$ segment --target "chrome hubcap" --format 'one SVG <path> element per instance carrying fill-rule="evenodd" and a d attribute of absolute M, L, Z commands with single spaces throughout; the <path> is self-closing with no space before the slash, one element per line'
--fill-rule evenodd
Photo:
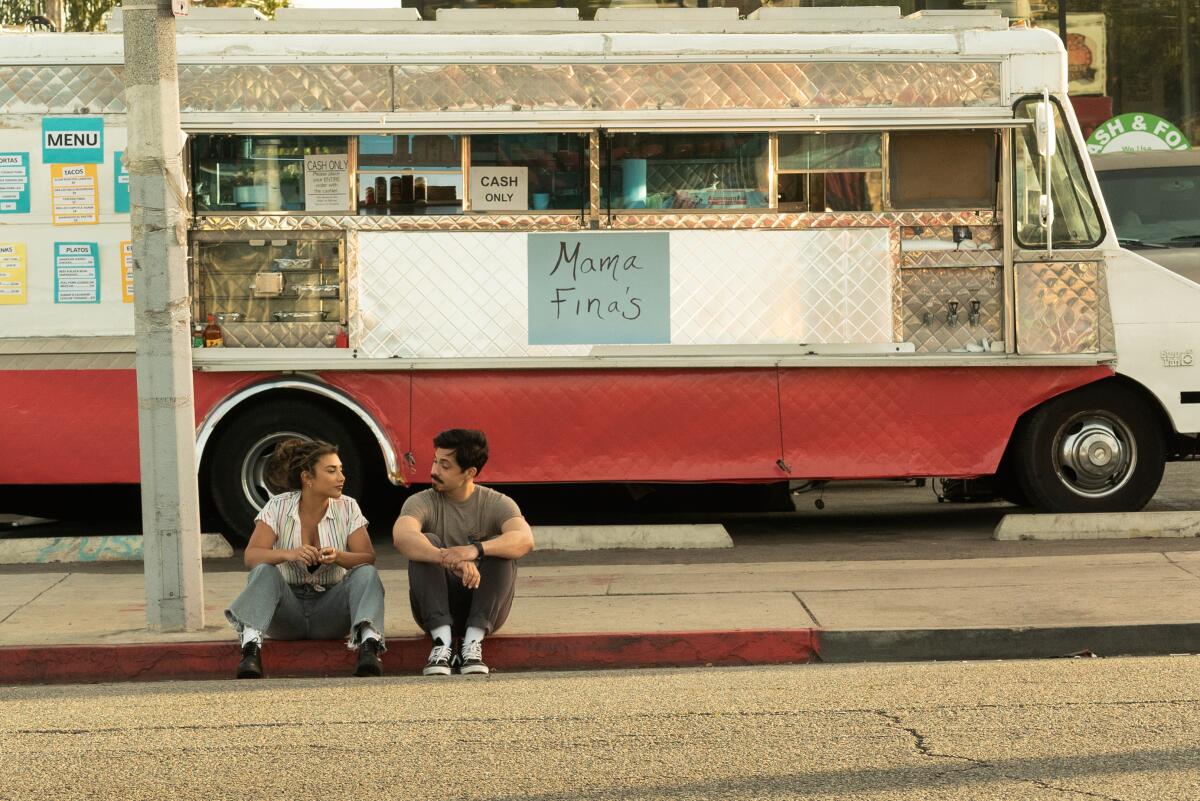
<path fill-rule="evenodd" d="M 1121 420 L 1100 412 L 1088 412 L 1072 418 L 1059 430 L 1054 451 L 1055 470 L 1063 484 L 1076 494 L 1091 498 L 1103 498 L 1119 490 L 1129 481 L 1136 463 L 1136 446 L 1132 434 Z"/>
<path fill-rule="evenodd" d="M 241 467 L 241 485 L 246 498 L 257 510 L 261 510 L 273 493 L 266 480 L 266 464 L 273 451 L 280 442 L 290 439 L 299 439 L 310 442 L 312 437 L 296 432 L 275 432 L 261 438 L 246 450 Z"/>

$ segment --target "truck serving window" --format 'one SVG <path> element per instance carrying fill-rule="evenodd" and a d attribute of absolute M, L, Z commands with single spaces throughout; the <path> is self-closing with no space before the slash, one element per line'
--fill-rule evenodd
<path fill-rule="evenodd" d="M 366 135 L 357 137 L 358 153 L 358 176 L 357 189 L 358 213 L 362 215 L 451 215 L 461 213 L 464 194 L 462 163 L 462 137 L 456 135 L 395 134 L 391 135 Z"/>
<path fill-rule="evenodd" d="M 889 144 L 889 172 L 891 207 L 900 210 L 979 210 L 996 208 L 997 191 L 997 134 L 993 131 L 908 131 L 891 133 Z"/>
<path fill-rule="evenodd" d="M 767 133 L 638 133 L 615 133 L 609 138 L 601 167 L 602 207 L 627 210 L 703 210 L 718 212 L 736 209 L 764 209 L 768 208 L 769 138 Z"/>
<path fill-rule="evenodd" d="M 1103 232 L 1098 211 L 1087 182 L 1078 151 L 1069 130 L 1065 125 L 1058 102 L 1053 100 L 1057 147 L 1051 163 L 1051 194 L 1054 210 L 1053 247 L 1094 247 L 1103 238 Z M 1031 124 L 1020 128 L 1014 134 L 1014 203 L 1017 241 L 1022 247 L 1036 249 L 1046 247 L 1046 233 L 1039 211 L 1039 200 L 1044 191 L 1045 164 L 1038 151 L 1035 127 Z M 1033 120 L 1038 98 L 1027 98 L 1015 106 L 1015 117 Z"/>
<path fill-rule="evenodd" d="M 587 204 L 588 158 L 588 136 L 574 131 L 561 133 L 478 134 L 470 135 L 471 211 L 554 211 L 580 214 Z"/>
<path fill-rule="evenodd" d="M 349 139 L 344 136 L 199 134 L 192 138 L 193 195 L 197 213 L 250 214 L 266 212 L 350 211 L 352 203 L 349 187 Z M 306 181 L 306 157 L 330 157 L 308 161 L 308 169 L 321 171 L 321 179 Z"/>
<path fill-rule="evenodd" d="M 861 133 L 814 133 L 780 134 L 778 150 L 778 186 L 780 211 L 823 212 L 853 211 L 881 211 L 883 206 L 882 134 L 875 132 Z"/>

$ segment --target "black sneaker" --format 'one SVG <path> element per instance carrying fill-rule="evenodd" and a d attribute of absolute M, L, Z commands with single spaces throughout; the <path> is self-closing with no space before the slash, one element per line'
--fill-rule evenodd
<path fill-rule="evenodd" d="M 451 674 L 451 649 L 449 645 L 445 644 L 439 639 L 435 639 L 428 659 L 422 675 L 430 676 Z"/>
<path fill-rule="evenodd" d="M 475 674 L 485 675 L 489 673 L 489 669 L 482 659 L 482 641 L 464 642 L 459 655 L 459 672 L 464 675 Z"/>
<path fill-rule="evenodd" d="M 379 640 L 373 637 L 365 640 L 359 645 L 357 663 L 354 673 L 357 677 L 382 676 L 381 651 L 381 644 Z"/>
<path fill-rule="evenodd" d="M 256 679 L 264 677 L 261 661 L 261 647 L 258 642 L 253 640 L 243 645 L 241 651 L 242 657 L 237 669 L 236 676 L 239 679 L 251 678 Z"/>

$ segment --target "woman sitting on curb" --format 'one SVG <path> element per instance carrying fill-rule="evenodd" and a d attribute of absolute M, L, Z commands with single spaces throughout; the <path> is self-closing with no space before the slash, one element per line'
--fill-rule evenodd
<path fill-rule="evenodd" d="M 381 676 L 381 654 L 384 650 L 384 590 L 374 564 L 375 557 L 366 522 L 355 500 L 341 493 L 345 479 L 336 445 L 292 439 L 279 444 L 267 462 L 267 482 L 291 491 L 272 497 L 262 509 L 244 555 L 245 564 L 252 569 L 245 589 L 224 613 L 241 638 L 241 660 L 236 673 L 238 678 L 262 678 L 261 652 L 263 635 L 282 640 L 339 638 L 349 634 L 348 647 L 359 650 L 355 676 Z"/>

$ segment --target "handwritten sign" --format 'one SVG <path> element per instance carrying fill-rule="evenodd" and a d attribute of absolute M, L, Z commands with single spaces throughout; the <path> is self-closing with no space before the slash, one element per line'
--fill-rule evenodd
<path fill-rule="evenodd" d="M 605 233 L 589 234 L 529 234 L 528 241 L 529 343 L 540 345 L 563 344 L 649 344 L 670 342 L 670 286 L 669 235 L 665 233 Z"/>
<path fill-rule="evenodd" d="M 0 243 L 0 305 L 20 305 L 26 303 L 27 295 L 27 277 L 25 243 L 21 242 Z"/>
<path fill-rule="evenodd" d="M 97 243 L 69 242 L 55 242 L 54 261 L 55 281 L 54 302 L 59 304 L 76 303 L 98 303 L 100 299 L 99 277 L 99 248 Z"/>
<path fill-rule="evenodd" d="M 305 155 L 304 163 L 305 211 L 345 211 L 349 209 L 348 156 L 343 153 L 333 155 Z"/>
<path fill-rule="evenodd" d="M 470 173 L 471 186 L 470 195 L 472 209 L 476 211 L 524 211 L 529 209 L 528 167 L 472 167 Z"/>
<path fill-rule="evenodd" d="M 52 223 L 59 226 L 70 225 L 96 224 L 99 220 L 98 213 L 98 176 L 96 164 L 53 164 L 51 168 L 51 185 Z"/>
<path fill-rule="evenodd" d="M 30 213 L 30 199 L 29 154 L 25 152 L 0 153 L 0 214 Z"/>

